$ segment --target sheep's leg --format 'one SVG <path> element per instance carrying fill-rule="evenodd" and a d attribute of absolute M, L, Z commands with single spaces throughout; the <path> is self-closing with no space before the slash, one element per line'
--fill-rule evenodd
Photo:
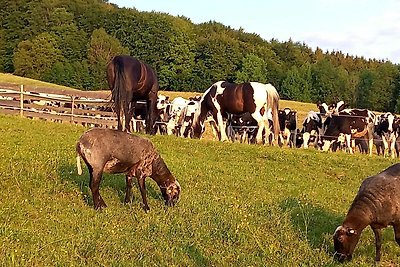
<path fill-rule="evenodd" d="M 125 203 L 129 203 L 131 201 L 132 197 L 132 176 L 126 175 L 126 188 Z"/>
<path fill-rule="evenodd" d="M 99 209 L 107 207 L 99 192 L 99 188 L 102 175 L 102 171 L 93 170 L 92 168 L 89 168 L 90 176 L 90 189 L 91 189 L 94 206 L 95 209 Z"/>
<path fill-rule="evenodd" d="M 400 246 L 400 221 L 399 223 L 393 224 L 394 231 L 395 235 L 395 239 L 398 245 Z"/>
<path fill-rule="evenodd" d="M 143 203 L 143 207 L 146 212 L 150 210 L 150 209 L 147 202 L 146 191 L 145 181 L 145 177 L 140 177 L 139 179 L 138 177 L 138 182 L 142 198 Z"/>
<path fill-rule="evenodd" d="M 376 250 L 375 262 L 376 261 L 380 261 L 381 255 L 381 250 L 382 240 L 381 233 L 381 229 L 376 228 L 372 228 L 373 231 L 375 236 Z"/>

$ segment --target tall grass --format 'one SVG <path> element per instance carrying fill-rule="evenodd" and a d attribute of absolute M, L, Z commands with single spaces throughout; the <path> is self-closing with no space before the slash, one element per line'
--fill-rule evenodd
<path fill-rule="evenodd" d="M 149 136 L 182 186 L 181 200 L 176 207 L 168 208 L 164 206 L 159 189 L 151 179 L 147 180 L 148 198 L 151 211 L 146 214 L 140 207 L 140 193 L 135 189 L 135 198 L 129 205 L 123 204 L 125 183 L 123 175 L 105 175 L 100 188 L 108 207 L 98 212 L 93 209 L 86 167 L 82 176 L 76 174 L 74 146 L 78 138 L 87 129 L 78 126 L 30 120 L 0 115 L 0 266 L 62 266 L 67 265 L 116 266 L 336 266 L 332 258 L 332 233 L 341 222 L 362 180 L 390 166 L 394 161 L 375 156 L 351 155 L 340 153 L 322 153 L 318 151 L 225 143 L 206 140 L 192 140 L 168 136 Z M 374 244 L 372 231 L 368 230 L 363 233 L 352 262 L 346 266 L 369 266 L 373 264 Z M 400 249 L 394 241 L 392 229 L 386 229 L 384 233 L 382 266 L 393 266 L 400 261 Z"/>

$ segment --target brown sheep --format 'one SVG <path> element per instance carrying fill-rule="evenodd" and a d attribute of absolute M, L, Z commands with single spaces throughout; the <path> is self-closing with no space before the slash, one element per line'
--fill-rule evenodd
<path fill-rule="evenodd" d="M 84 160 L 89 170 L 90 178 L 90 187 L 92 194 L 95 209 L 107 207 L 99 192 L 99 187 L 103 172 L 114 174 L 121 173 L 126 173 L 126 191 L 125 202 L 129 202 L 131 198 L 132 180 L 132 176 L 137 178 L 142 198 L 145 211 L 150 209 L 147 202 L 145 183 L 145 178 L 150 177 L 156 182 L 160 189 L 166 205 L 173 206 L 179 199 L 181 188 L 178 182 L 168 169 L 164 161 L 149 139 L 116 130 L 95 128 L 84 133 L 80 138 L 76 146 L 77 156 L 77 162 L 78 174 L 82 173 L 80 157 Z"/>
<path fill-rule="evenodd" d="M 375 261 L 380 261 L 381 255 L 381 229 L 385 228 L 389 225 L 393 225 L 396 241 L 400 246 L 400 162 L 390 167 L 378 174 L 367 178 L 363 181 L 342 225 L 337 228 L 333 236 L 335 252 L 335 255 L 340 262 L 347 260 L 351 260 L 353 252 L 359 240 L 362 231 L 369 225 L 374 232 L 376 244 L 376 252 Z"/>

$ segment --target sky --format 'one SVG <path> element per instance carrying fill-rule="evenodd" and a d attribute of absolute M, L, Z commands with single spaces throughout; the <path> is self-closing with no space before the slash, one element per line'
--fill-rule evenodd
<path fill-rule="evenodd" d="M 174 16 L 183 16 L 190 19 L 195 24 L 211 21 L 216 21 L 235 29 L 242 28 L 245 32 L 258 34 L 264 40 L 278 39 L 281 43 L 290 39 L 295 42 L 303 42 L 314 50 L 318 47 L 325 51 L 341 51 L 345 54 L 362 57 L 388 60 L 396 64 L 400 64 L 400 0 L 266 0 L 199 0 L 195 1 L 185 0 L 108 0 L 120 7 L 134 8 L 140 11 L 153 11 L 167 13 Z"/>

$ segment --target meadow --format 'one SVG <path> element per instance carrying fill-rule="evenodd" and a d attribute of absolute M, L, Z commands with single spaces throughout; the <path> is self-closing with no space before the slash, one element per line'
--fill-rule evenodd
<path fill-rule="evenodd" d="M 169 136 L 145 136 L 151 139 L 182 186 L 181 199 L 175 207 L 167 208 L 163 203 L 160 191 L 154 181 L 147 179 L 148 199 L 151 210 L 146 214 L 140 206 L 141 199 L 138 189 L 134 188 L 134 200 L 129 204 L 124 204 L 125 180 L 122 175 L 105 175 L 100 188 L 103 197 L 109 207 L 100 211 L 93 210 L 86 167 L 82 176 L 76 175 L 75 144 L 80 135 L 87 129 L 81 126 L 32 120 L 10 116 L 0 115 L 0 261 L 0 266 L 240 266 L 340 266 L 333 258 L 332 234 L 343 219 L 363 179 L 380 171 L 396 162 L 382 157 L 339 153 L 323 153 L 312 149 L 308 150 L 233 143 L 225 143 L 208 140 L 192 140 Z M 372 231 L 368 228 L 364 231 L 352 261 L 344 266 L 370 266 L 374 264 L 374 240 Z M 382 266 L 396 266 L 400 261 L 400 249 L 395 242 L 392 227 L 383 232 Z"/>
<path fill-rule="evenodd" d="M 151 139 L 182 186 L 181 201 L 171 209 L 164 205 L 158 186 L 151 179 L 147 179 L 148 199 L 151 210 L 146 214 L 140 206 L 141 200 L 139 189 L 134 188 L 134 201 L 124 205 L 125 180 L 123 175 L 104 175 L 100 190 L 109 208 L 98 211 L 94 210 L 88 182 L 88 173 L 86 167 L 82 176 L 76 175 L 75 144 L 79 137 L 87 128 L 75 125 L 54 123 L 0 115 L 0 247 L 0 266 L 229 266 L 342 266 L 333 260 L 332 234 L 343 219 L 363 179 L 384 169 L 398 161 L 375 156 L 352 155 L 341 153 L 323 153 L 312 149 L 308 150 L 212 141 L 210 132 L 203 140 L 192 140 L 169 136 L 145 136 Z M 374 264 L 374 240 L 372 232 L 368 227 L 363 233 L 352 261 L 344 266 L 370 266 Z M 395 242 L 392 228 L 383 231 L 382 266 L 396 266 L 400 261 L 400 249 Z M 6 83 L 65 89 L 51 84 L 0 73 L 0 80 Z M 309 110 L 316 110 L 315 104 L 281 100 L 280 108 L 289 107 L 298 111 L 300 123 Z M 180 96 L 187 98 L 197 93 L 163 92 L 173 98 Z"/>

